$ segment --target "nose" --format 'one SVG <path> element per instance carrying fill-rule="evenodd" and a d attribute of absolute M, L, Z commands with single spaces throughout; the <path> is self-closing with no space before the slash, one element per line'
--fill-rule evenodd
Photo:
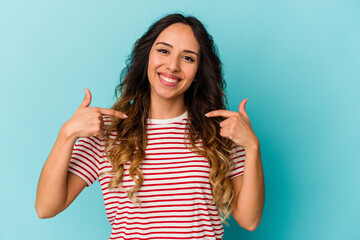
<path fill-rule="evenodd" d="M 169 61 L 167 65 L 168 70 L 172 72 L 179 72 L 180 70 L 179 58 L 175 56 L 173 56 L 168 59 Z"/>

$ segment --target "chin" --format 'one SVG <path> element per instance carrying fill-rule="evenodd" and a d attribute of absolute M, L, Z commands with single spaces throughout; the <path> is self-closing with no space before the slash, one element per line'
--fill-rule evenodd
<path fill-rule="evenodd" d="M 173 101 L 179 99 L 183 99 L 183 94 L 179 94 L 173 93 L 166 91 L 156 91 L 158 92 L 153 93 L 155 92 L 150 93 L 153 95 L 153 94 L 157 96 L 158 98 L 166 100 Z"/>

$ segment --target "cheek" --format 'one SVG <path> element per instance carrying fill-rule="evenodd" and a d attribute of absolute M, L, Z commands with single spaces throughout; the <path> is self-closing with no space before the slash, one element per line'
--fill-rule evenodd
<path fill-rule="evenodd" d="M 153 70 L 157 68 L 161 63 L 161 59 L 155 54 L 150 53 L 149 57 L 148 70 Z"/>
<path fill-rule="evenodd" d="M 197 66 L 193 67 L 195 66 L 191 66 L 192 67 L 188 67 L 186 70 L 185 68 L 187 78 L 192 79 L 194 79 L 197 72 L 197 68 L 198 70 Z"/>

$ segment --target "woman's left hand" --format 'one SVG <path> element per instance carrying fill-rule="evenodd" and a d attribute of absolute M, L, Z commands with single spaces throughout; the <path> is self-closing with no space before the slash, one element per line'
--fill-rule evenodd
<path fill-rule="evenodd" d="M 220 125 L 221 128 L 220 133 L 221 136 L 226 137 L 232 140 L 236 145 L 244 148 L 245 150 L 251 148 L 257 148 L 259 145 L 259 141 L 254 132 L 251 125 L 250 120 L 246 112 L 245 107 L 246 102 L 247 104 L 247 99 L 244 99 L 239 105 L 239 112 L 230 111 L 226 110 L 217 110 L 209 112 L 204 116 L 210 117 L 214 117 L 221 116 L 227 118 L 227 119 L 221 122 Z"/>

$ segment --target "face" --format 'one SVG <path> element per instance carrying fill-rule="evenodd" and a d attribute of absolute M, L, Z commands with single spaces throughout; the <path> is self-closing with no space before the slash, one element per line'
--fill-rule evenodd
<path fill-rule="evenodd" d="M 199 65 L 200 57 L 200 46 L 194 35 L 190 26 L 180 23 L 175 23 L 166 28 L 162 31 L 154 42 L 149 55 L 149 60 L 147 72 L 151 88 L 151 97 L 152 101 L 164 100 L 171 101 L 184 101 L 184 93 L 190 86 L 194 80 Z"/>

